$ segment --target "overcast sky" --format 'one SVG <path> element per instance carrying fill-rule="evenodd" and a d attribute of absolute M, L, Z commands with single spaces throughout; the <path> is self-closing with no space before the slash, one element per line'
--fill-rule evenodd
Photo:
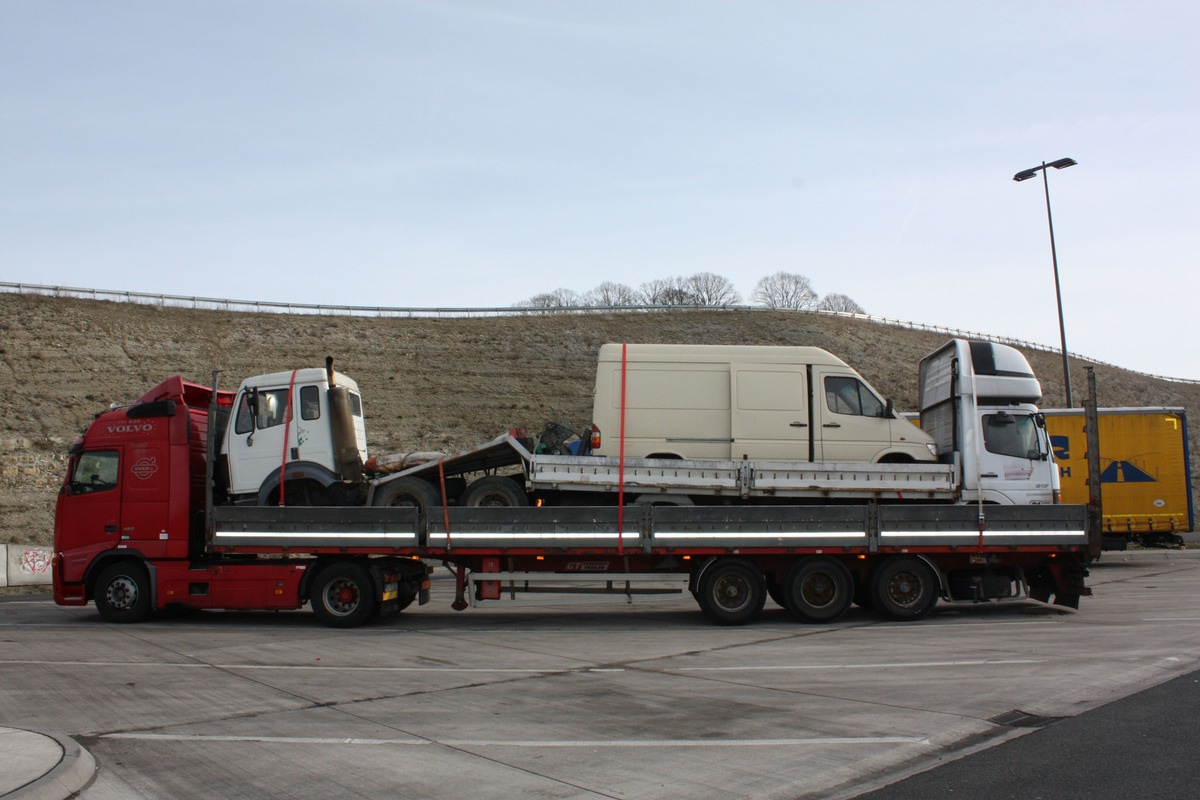
<path fill-rule="evenodd" d="M 1200 287 L 1200 4 L 1189 2 L 760 2 L 535 0 L 138 2 L 0 1 L 0 275 L 4 281 L 286 302 L 429 307 L 505 306 L 560 287 L 586 292 L 605 279 L 636 286 L 653 278 L 711 272 L 728 277 L 746 297 L 760 278 L 780 270 L 808 275 L 819 293 L 844 292 L 873 314 L 1058 345 L 1059 337 L 1042 180 L 1013 183 L 1014 172 L 1067 156 L 1080 163 L 1049 175 L 1069 350 L 1135 370 L 1200 379 L 1194 343 Z"/>

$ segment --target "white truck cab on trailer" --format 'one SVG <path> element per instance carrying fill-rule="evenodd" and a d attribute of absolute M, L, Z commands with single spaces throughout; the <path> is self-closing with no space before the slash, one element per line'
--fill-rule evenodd
<path fill-rule="evenodd" d="M 361 465 L 368 457 L 362 401 L 356 381 L 327 367 L 278 372 L 249 378 L 239 387 L 221 449 L 227 469 L 227 493 L 234 498 L 254 498 L 254 505 L 277 504 L 281 475 L 286 474 L 287 483 L 316 491 L 361 479 Z"/>
<path fill-rule="evenodd" d="M 944 461 L 960 462 L 964 501 L 1023 505 L 1055 502 L 1059 493 L 1059 475 L 1043 417 L 1036 404 L 1042 397 L 1040 384 L 1024 356 L 1014 348 L 997 343 L 954 339 L 920 362 L 920 427 L 933 435 L 938 455 Z"/>

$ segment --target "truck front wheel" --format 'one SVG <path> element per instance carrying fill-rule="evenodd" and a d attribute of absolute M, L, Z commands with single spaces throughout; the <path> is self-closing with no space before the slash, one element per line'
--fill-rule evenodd
<path fill-rule="evenodd" d="M 151 611 L 149 574 L 142 564 L 132 561 L 123 561 L 105 566 L 96 580 L 94 592 L 95 603 L 100 616 L 106 621 L 116 623 L 133 623 L 142 621 L 149 617 Z"/>
<path fill-rule="evenodd" d="M 936 604 L 940 592 L 937 574 L 924 560 L 910 556 L 894 556 L 884 561 L 876 570 L 871 579 L 871 597 L 875 609 L 888 619 L 900 621 L 916 620 L 926 616 Z"/>
<path fill-rule="evenodd" d="M 722 625 L 739 625 L 748 622 L 760 613 L 767 598 L 766 581 L 762 573 L 750 563 L 738 560 L 725 560 L 712 565 L 701 576 L 698 589 L 695 595 L 702 612 L 711 620 Z"/>
<path fill-rule="evenodd" d="M 464 492 L 460 500 L 460 505 L 467 507 L 523 507 L 529 505 L 529 499 L 522 486 L 510 477 L 493 475 L 480 478 L 471 483 Z"/>
<path fill-rule="evenodd" d="M 366 569 L 358 564 L 341 563 L 325 567 L 315 576 L 310 593 L 310 600 L 313 612 L 321 622 L 329 626 L 345 628 L 358 626 L 368 621 L 374 613 L 376 606 L 376 595 L 374 582 Z"/>
<path fill-rule="evenodd" d="M 372 505 L 386 507 L 405 507 L 416 508 L 418 512 L 419 524 L 423 524 L 432 508 L 440 505 L 440 494 L 434 485 L 423 479 L 410 476 L 383 483 L 373 496 Z"/>

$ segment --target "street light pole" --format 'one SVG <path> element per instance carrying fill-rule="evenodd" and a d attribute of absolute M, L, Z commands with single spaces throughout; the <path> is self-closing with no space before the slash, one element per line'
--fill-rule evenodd
<path fill-rule="evenodd" d="M 1061 169 L 1078 164 L 1075 160 L 1067 157 L 1051 162 L 1044 162 L 1039 166 L 1024 170 L 1015 174 L 1013 180 L 1019 182 L 1036 176 L 1037 172 L 1042 172 L 1046 203 L 1053 269 L 1060 335 L 1064 379 L 1065 401 L 1068 408 L 1073 407 L 1067 345 L 1058 266 L 1048 185 L 1047 168 Z"/>

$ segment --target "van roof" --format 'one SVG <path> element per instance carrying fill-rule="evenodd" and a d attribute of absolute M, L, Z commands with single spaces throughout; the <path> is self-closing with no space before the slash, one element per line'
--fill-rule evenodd
<path fill-rule="evenodd" d="M 719 363 L 734 360 L 762 363 L 848 365 L 838 357 L 820 348 L 804 346 L 709 345 L 679 344 L 629 344 L 610 343 L 600 346 L 599 361 L 620 361 L 622 357 L 622 346 L 627 347 L 626 359 L 632 362 L 698 362 Z"/>

